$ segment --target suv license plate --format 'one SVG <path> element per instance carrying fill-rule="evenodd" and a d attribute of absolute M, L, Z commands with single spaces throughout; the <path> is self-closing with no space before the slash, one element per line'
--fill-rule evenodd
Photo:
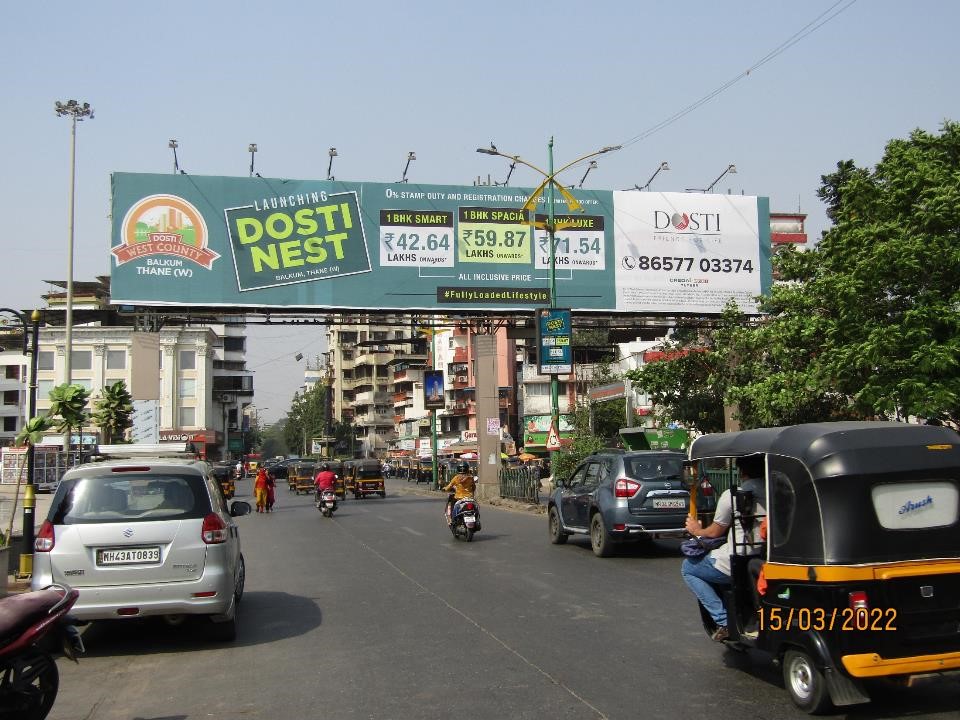
<path fill-rule="evenodd" d="M 160 547 L 142 547 L 140 548 L 108 549 L 102 549 L 97 551 L 97 565 L 102 566 L 131 564 L 160 563 Z"/>
<path fill-rule="evenodd" d="M 686 498 L 676 498 L 674 499 L 653 499 L 653 505 L 654 509 L 686 509 Z"/>

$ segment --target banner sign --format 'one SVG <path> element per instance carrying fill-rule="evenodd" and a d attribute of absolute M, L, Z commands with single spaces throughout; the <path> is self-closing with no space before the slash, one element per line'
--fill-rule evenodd
<path fill-rule="evenodd" d="M 571 191 L 583 205 L 583 213 L 570 212 L 562 197 L 556 199 L 553 256 L 557 298 L 550 298 L 551 246 L 547 232 L 536 227 L 548 216 L 545 197 L 541 196 L 533 213 L 523 208 L 531 190 L 519 188 L 367 183 L 158 174 L 113 173 L 112 182 L 111 296 L 115 304 L 200 307 L 415 310 L 442 312 L 524 310 L 558 304 L 576 310 L 634 313 L 653 312 L 716 314 L 732 297 L 745 312 L 756 313 L 755 296 L 766 293 L 771 283 L 769 209 L 767 198 L 696 193 Z"/>
<path fill-rule="evenodd" d="M 423 386 L 424 388 L 424 397 L 423 404 L 425 409 L 445 409 L 444 375 L 442 370 L 425 370 Z"/>
<path fill-rule="evenodd" d="M 572 370 L 572 324 L 571 311 L 567 309 L 537 309 L 537 331 L 538 373 L 543 374 L 570 374 Z"/>

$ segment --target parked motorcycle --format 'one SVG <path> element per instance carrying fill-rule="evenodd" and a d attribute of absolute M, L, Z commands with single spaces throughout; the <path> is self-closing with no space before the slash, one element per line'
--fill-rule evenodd
<path fill-rule="evenodd" d="M 316 501 L 317 509 L 326 517 L 331 517 L 338 507 L 338 503 L 335 491 L 332 489 L 326 489 L 317 492 Z"/>
<path fill-rule="evenodd" d="M 448 501 L 447 510 L 449 514 L 450 528 L 455 538 L 461 538 L 468 542 L 472 541 L 474 533 L 480 531 L 481 527 L 478 503 L 472 498 L 462 498 L 453 502 L 452 507 Z"/>
<path fill-rule="evenodd" d="M 57 640 L 63 655 L 74 661 L 84 650 L 80 635 L 67 618 L 67 614 L 79 597 L 78 591 L 59 585 L 52 585 L 41 590 L 13 595 L 0 599 L 0 720 L 42 720 L 47 717 L 56 699 L 59 681 L 59 675 L 55 659 L 46 648 L 53 646 L 50 640 Z"/>

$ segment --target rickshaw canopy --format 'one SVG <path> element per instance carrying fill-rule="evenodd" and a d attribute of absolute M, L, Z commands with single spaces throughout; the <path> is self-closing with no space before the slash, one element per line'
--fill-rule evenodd
<path fill-rule="evenodd" d="M 955 559 L 960 557 L 960 435 L 946 427 L 889 422 L 836 422 L 758 429 L 701 436 L 693 441 L 688 452 L 691 461 L 764 455 L 766 462 L 766 491 L 768 522 L 768 562 L 815 565 L 863 565 L 925 559 Z"/>

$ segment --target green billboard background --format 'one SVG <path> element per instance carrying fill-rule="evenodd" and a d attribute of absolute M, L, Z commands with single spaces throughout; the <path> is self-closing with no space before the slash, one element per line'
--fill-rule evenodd
<path fill-rule="evenodd" d="M 113 173 L 112 182 L 111 294 L 115 304 L 205 307 L 459 311 L 531 310 L 550 305 L 548 234 L 532 224 L 548 212 L 544 195 L 533 214 L 521 209 L 532 190 L 521 188 L 362 183 L 158 174 Z M 563 222 L 555 238 L 556 304 L 576 310 L 627 312 L 657 311 L 719 313 L 731 295 L 749 312 L 754 309 L 750 297 L 767 291 L 770 284 L 769 208 L 766 198 L 695 194 L 573 191 L 584 211 L 572 214 L 558 195 L 554 211 Z"/>

